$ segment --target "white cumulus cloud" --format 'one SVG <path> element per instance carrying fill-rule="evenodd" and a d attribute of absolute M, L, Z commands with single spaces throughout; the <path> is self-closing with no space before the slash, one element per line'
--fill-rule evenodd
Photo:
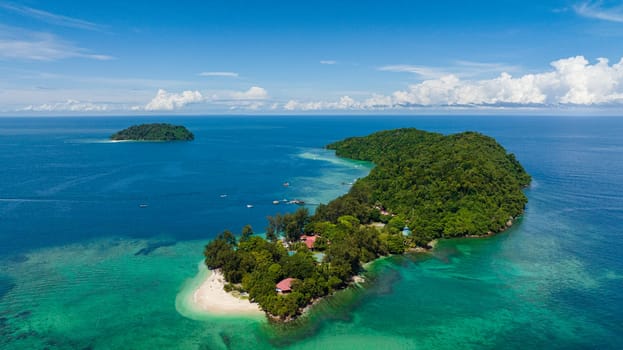
<path fill-rule="evenodd" d="M 268 92 L 264 88 L 253 86 L 246 91 L 238 92 L 232 92 L 229 94 L 231 99 L 238 100 L 260 100 L 268 98 Z"/>
<path fill-rule="evenodd" d="M 163 89 L 159 89 L 155 97 L 145 106 L 145 110 L 152 111 L 162 110 L 169 111 L 181 108 L 188 104 L 202 102 L 204 99 L 202 95 L 199 91 L 192 91 L 188 90 L 181 93 L 170 93 Z"/>
<path fill-rule="evenodd" d="M 610 66 L 608 60 L 604 58 L 600 58 L 597 63 L 592 65 L 582 56 L 556 61 L 551 64 L 556 70 L 551 78 L 550 84 L 560 83 L 555 86 L 559 89 L 553 93 L 556 102 L 578 104 L 591 104 L 623 102 L 623 58 L 617 63 Z M 556 92 L 561 95 L 556 97 Z"/>

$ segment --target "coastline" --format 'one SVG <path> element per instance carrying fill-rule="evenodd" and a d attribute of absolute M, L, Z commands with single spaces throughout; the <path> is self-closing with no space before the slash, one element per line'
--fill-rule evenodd
<path fill-rule="evenodd" d="M 333 293 L 324 297 L 317 298 L 303 308 L 300 315 L 283 320 L 261 310 L 259 304 L 251 302 L 247 299 L 240 298 L 224 290 L 225 282 L 224 277 L 219 269 L 209 270 L 202 259 L 198 264 L 198 272 L 196 276 L 185 283 L 178 294 L 176 300 L 176 307 L 179 313 L 188 318 L 199 320 L 216 317 L 228 317 L 261 318 L 267 317 L 271 320 L 287 323 L 307 314 L 317 303 L 332 296 Z M 383 256 L 363 264 L 363 270 L 353 276 L 348 284 L 350 286 L 361 286 L 367 284 L 367 279 L 364 275 L 367 267 L 387 257 Z M 402 254 L 417 253 L 430 253 L 434 251 L 440 239 L 434 239 L 428 243 L 426 248 L 420 247 L 409 249 Z M 466 236 L 456 238 L 487 238 L 503 232 L 512 226 L 514 219 L 505 229 L 498 232 L 488 232 L 482 235 Z"/>
<path fill-rule="evenodd" d="M 198 274 L 187 282 L 181 289 L 176 298 L 176 307 L 181 314 L 192 319 L 203 319 L 211 316 L 248 317 L 264 317 L 264 312 L 260 310 L 259 305 L 251 302 L 247 299 L 239 298 L 224 290 L 224 278 L 220 270 L 208 270 L 203 260 L 198 265 Z"/>
<path fill-rule="evenodd" d="M 224 290 L 225 284 L 224 276 L 219 269 L 213 270 L 208 269 L 203 260 L 198 263 L 198 274 L 183 287 L 176 300 L 176 307 L 181 314 L 192 319 L 203 319 L 207 317 L 241 317 L 248 318 L 267 317 L 272 320 L 287 323 L 307 314 L 312 307 L 322 300 L 332 296 L 332 293 L 324 297 L 317 298 L 303 308 L 300 315 L 283 320 L 260 309 L 259 304 L 251 302 L 247 299 L 240 298 Z M 368 282 L 364 275 L 367 267 L 385 258 L 385 256 L 373 260 L 363 265 L 363 270 L 352 277 L 346 288 L 355 285 L 360 286 Z M 434 239 L 428 243 L 426 247 L 419 247 L 406 250 L 403 254 L 416 253 L 431 253 L 436 247 L 440 239 Z M 503 232 L 510 228 L 517 218 L 514 218 L 507 223 L 505 228 L 497 232 L 488 232 L 482 235 L 470 235 L 455 238 L 487 238 Z"/>

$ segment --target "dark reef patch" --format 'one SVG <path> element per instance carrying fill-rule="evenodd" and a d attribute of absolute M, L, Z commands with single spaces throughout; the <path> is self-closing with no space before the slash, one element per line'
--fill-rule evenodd
<path fill-rule="evenodd" d="M 158 242 L 150 243 L 146 247 L 141 249 L 134 254 L 135 256 L 144 255 L 148 255 L 155 251 L 157 249 L 162 247 L 173 246 L 176 244 L 176 241 L 162 241 Z"/>

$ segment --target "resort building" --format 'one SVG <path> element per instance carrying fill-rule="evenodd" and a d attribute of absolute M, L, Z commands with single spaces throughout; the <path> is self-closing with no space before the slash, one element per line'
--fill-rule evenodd
<path fill-rule="evenodd" d="M 314 246 L 317 236 L 313 235 L 315 236 L 302 235 L 300 238 L 301 241 L 305 243 L 308 249 L 313 250 Z"/>
<path fill-rule="evenodd" d="M 275 288 L 278 293 L 290 293 L 292 290 L 292 282 L 296 279 L 288 277 L 290 278 L 288 278 L 284 279 L 277 283 Z"/>

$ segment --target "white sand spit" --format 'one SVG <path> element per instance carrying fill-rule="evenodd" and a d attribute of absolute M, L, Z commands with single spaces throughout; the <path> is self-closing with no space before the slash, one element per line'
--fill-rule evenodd
<path fill-rule="evenodd" d="M 198 311 L 204 311 L 212 314 L 225 315 L 236 315 L 261 314 L 262 312 L 259 308 L 258 304 L 252 303 L 247 299 L 238 298 L 224 290 L 225 280 L 220 270 L 212 270 L 205 281 L 195 290 L 192 296 L 192 308 Z"/>

